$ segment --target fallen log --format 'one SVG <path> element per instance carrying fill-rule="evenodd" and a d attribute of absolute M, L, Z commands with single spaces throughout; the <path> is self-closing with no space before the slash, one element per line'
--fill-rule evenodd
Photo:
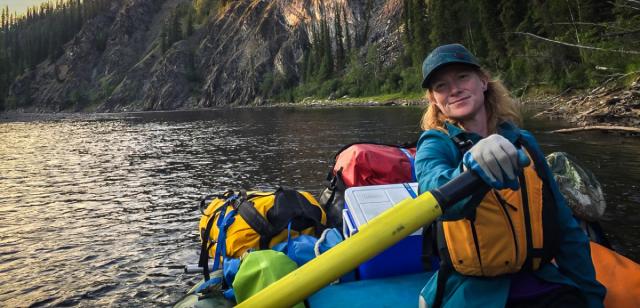
<path fill-rule="evenodd" d="M 623 126 L 583 126 L 585 127 L 568 128 L 564 129 L 560 129 L 551 131 L 551 133 L 568 133 L 584 131 L 597 130 L 607 131 L 622 132 L 627 132 L 631 133 L 640 134 L 640 128 Z"/>

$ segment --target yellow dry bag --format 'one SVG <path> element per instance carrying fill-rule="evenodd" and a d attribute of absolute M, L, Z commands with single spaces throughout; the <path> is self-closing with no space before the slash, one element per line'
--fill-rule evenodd
<path fill-rule="evenodd" d="M 215 257 L 217 252 L 220 257 L 238 258 L 250 249 L 267 249 L 287 239 L 287 226 L 291 222 L 291 235 L 296 236 L 300 234 L 315 235 L 322 231 L 326 222 L 326 217 L 325 213 L 319 204 L 311 194 L 281 187 L 274 192 L 243 192 L 237 193 L 229 192 L 215 197 L 203 211 L 199 226 L 202 245 L 201 257 Z"/>

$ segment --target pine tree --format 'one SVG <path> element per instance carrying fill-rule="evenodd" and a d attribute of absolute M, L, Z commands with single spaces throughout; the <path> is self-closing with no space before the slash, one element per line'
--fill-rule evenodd
<path fill-rule="evenodd" d="M 29 7 L 24 15 L 18 16 L 10 11 L 7 5 L 0 9 L 0 64 L 2 71 L 0 75 L 0 97 L 5 97 L 10 84 L 16 76 L 24 72 L 25 68 L 32 68 L 46 59 L 54 60 L 63 54 L 63 45 L 74 37 L 87 19 L 91 18 L 102 11 L 111 4 L 106 0 L 82 1 L 78 0 L 58 0 L 44 2 L 37 6 Z"/>
<path fill-rule="evenodd" d="M 2 30 L 3 35 L 4 33 L 8 27 L 8 19 L 7 21 L 8 15 L 8 6 L 4 8 L 2 8 L 0 15 L 0 27 Z"/>
<path fill-rule="evenodd" d="M 309 75 L 309 80 L 318 76 L 319 72 L 318 68 L 322 61 L 322 55 L 324 54 L 321 36 L 320 37 L 320 32 L 315 24 L 311 26 L 311 38 L 312 36 L 310 51 L 310 55 L 309 66 L 307 71 Z"/>
<path fill-rule="evenodd" d="M 377 94 L 378 89 L 379 89 L 381 68 L 379 58 L 379 54 L 376 45 L 372 44 L 367 49 L 365 72 L 367 74 L 364 76 L 368 76 L 368 82 L 366 82 L 366 95 L 372 95 Z"/>
<path fill-rule="evenodd" d="M 466 20 L 460 16 L 465 10 L 464 1 L 434 0 L 431 3 L 431 26 L 430 41 L 437 45 L 452 43 L 458 43 L 463 42 L 466 25 L 460 21 Z"/>
<path fill-rule="evenodd" d="M 370 24 L 370 20 L 373 7 L 373 3 L 372 0 L 366 0 L 366 2 L 364 12 L 365 13 L 364 18 L 364 23 L 365 23 L 363 31 L 360 33 L 356 33 L 356 38 L 355 47 L 360 47 L 366 44 L 366 42 L 368 37 Z"/>
<path fill-rule="evenodd" d="M 327 20 L 323 17 L 321 24 L 321 49 L 322 53 L 320 56 L 319 80 L 328 80 L 332 76 L 333 72 L 333 58 L 331 44 L 331 38 L 330 34 Z"/>
<path fill-rule="evenodd" d="M 500 4 L 501 0 L 485 0 L 478 3 L 479 19 L 479 23 L 481 27 L 483 39 L 486 43 L 487 50 L 485 55 L 478 55 L 485 59 L 485 63 L 494 70 L 497 71 L 505 66 L 506 54 L 506 43 L 504 37 L 505 29 L 501 21 L 498 17 L 500 14 Z M 517 1 L 511 1 L 512 3 Z"/>
<path fill-rule="evenodd" d="M 340 11 L 338 7 L 335 8 L 334 31 L 335 36 L 336 54 L 336 71 L 340 72 L 344 69 L 345 63 L 345 53 L 343 41 L 342 26 L 340 15 Z"/>
<path fill-rule="evenodd" d="M 348 20 L 345 7 L 343 5 L 343 11 L 342 9 L 343 15 L 344 24 L 345 32 L 345 43 L 346 48 L 345 50 L 345 54 L 348 54 L 352 48 L 352 42 Z M 348 56 L 347 59 L 348 61 Z"/>
<path fill-rule="evenodd" d="M 311 52 L 310 48 L 305 48 L 303 52 L 302 65 L 302 75 L 301 73 L 302 78 L 301 83 L 306 83 L 311 81 L 312 76 L 311 57 Z"/>
<path fill-rule="evenodd" d="M 426 55 L 430 46 L 429 31 L 430 25 L 427 16 L 427 7 L 424 0 L 405 0 L 403 14 L 405 25 L 405 43 L 407 46 L 407 51 L 411 60 L 408 64 L 412 66 L 420 65 L 423 59 Z"/>

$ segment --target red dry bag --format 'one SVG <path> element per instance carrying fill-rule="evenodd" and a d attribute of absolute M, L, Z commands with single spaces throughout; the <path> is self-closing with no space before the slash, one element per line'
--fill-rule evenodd
<path fill-rule="evenodd" d="M 414 159 L 416 150 L 415 143 L 406 145 L 392 145 L 372 143 L 353 143 L 342 148 L 335 156 L 335 163 L 329 172 L 327 179 L 327 187 L 322 193 L 319 201 L 327 213 L 327 222 L 330 227 L 342 228 L 342 211 L 344 207 L 344 189 L 351 187 L 375 185 L 415 182 Z"/>
<path fill-rule="evenodd" d="M 405 183 L 415 181 L 415 175 L 413 169 L 413 161 L 415 156 L 416 148 L 414 147 L 405 148 L 400 146 L 393 146 L 377 144 L 360 143 L 351 145 L 345 148 L 336 155 L 336 160 L 333 170 L 335 176 L 341 169 L 341 177 L 346 187 L 351 187 L 388 184 Z"/>

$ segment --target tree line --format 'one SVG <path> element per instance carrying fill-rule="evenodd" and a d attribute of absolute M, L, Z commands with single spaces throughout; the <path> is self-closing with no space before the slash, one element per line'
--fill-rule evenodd
<path fill-rule="evenodd" d="M 320 20 L 309 25 L 310 43 L 305 47 L 298 76 L 287 76 L 272 71 L 263 76 L 257 90 L 259 95 L 278 100 L 297 101 L 309 96 L 318 97 L 369 96 L 391 93 L 417 94 L 421 92 L 420 85 L 422 60 L 430 50 L 441 44 L 459 42 L 468 47 L 493 74 L 505 81 L 518 95 L 534 89 L 552 91 L 595 86 L 606 80 L 623 76 L 636 76 L 640 70 L 640 0 L 404 0 L 401 24 L 403 52 L 393 61 L 374 43 L 369 41 L 372 30 L 370 25 L 374 12 L 374 0 L 362 0 L 364 5 L 363 24 L 355 26 L 345 6 L 338 5 L 331 7 L 320 5 Z M 16 77 L 47 59 L 55 60 L 63 53 L 63 45 L 76 35 L 84 23 L 109 7 L 110 0 L 52 0 L 30 8 L 22 15 L 10 12 L 8 7 L 0 8 L 0 109 L 4 106 L 9 87 Z M 174 43 L 192 35 L 197 28 L 210 21 L 229 4 L 231 0 L 193 0 L 191 4 L 177 6 L 165 22 L 160 35 L 160 46 L 163 53 Z M 103 51 L 106 47 L 107 33 L 96 33 L 94 42 L 96 50 Z M 191 64 L 189 80 L 198 83 L 201 79 L 195 66 Z"/>
<path fill-rule="evenodd" d="M 85 22 L 107 8 L 110 3 L 109 0 L 58 0 L 44 2 L 37 6 L 28 7 L 26 14 L 19 14 L 10 11 L 8 5 L 0 9 L 0 111 L 4 108 L 9 87 L 16 77 L 47 59 L 54 60 L 61 56 L 63 52 L 63 45 L 75 36 Z M 106 34 L 96 35 L 96 47 L 104 49 L 107 39 Z"/>
<path fill-rule="evenodd" d="M 329 27 L 324 16 L 311 33 L 312 42 L 305 53 L 302 78 L 298 84 L 272 82 L 289 79 L 285 76 L 267 76 L 268 86 L 261 89 L 262 93 L 277 99 L 298 100 L 308 96 L 324 97 L 365 96 L 402 92 L 406 94 L 420 93 L 421 63 L 431 49 L 445 43 L 461 43 L 471 50 L 494 75 L 504 81 L 519 95 L 535 90 L 556 92 L 572 88 L 588 88 L 612 79 L 640 75 L 640 1 L 636 0 L 531 0 L 403 0 L 402 26 L 404 50 L 399 58 L 383 67 L 376 44 L 366 44 L 368 25 L 361 27 L 363 33 L 349 33 L 345 17 L 338 8 L 333 14 L 335 23 L 333 31 L 329 31 Z M 371 0 L 366 0 L 365 14 L 371 16 Z"/>

